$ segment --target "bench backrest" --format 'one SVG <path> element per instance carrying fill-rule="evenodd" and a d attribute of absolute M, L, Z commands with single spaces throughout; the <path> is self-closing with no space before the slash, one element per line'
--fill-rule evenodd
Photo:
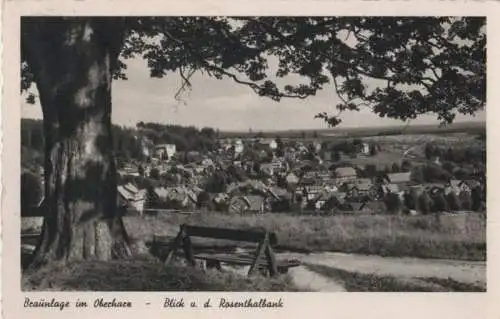
<path fill-rule="evenodd" d="M 240 230 L 212 227 L 194 226 L 183 224 L 177 236 L 174 240 L 171 248 L 164 262 L 168 264 L 177 248 L 183 247 L 186 259 L 195 267 L 196 263 L 191 242 L 190 237 L 199 237 L 251 242 L 258 243 L 256 252 L 247 275 L 251 275 L 255 270 L 261 258 L 265 257 L 268 264 L 269 273 L 273 275 L 277 273 L 277 268 L 272 246 L 277 243 L 276 234 L 263 231 Z"/>
<path fill-rule="evenodd" d="M 277 236 L 273 233 L 262 231 L 240 230 L 213 227 L 193 226 L 184 224 L 181 227 L 184 231 L 186 235 L 193 237 L 199 237 L 230 240 L 239 241 L 259 243 L 263 241 L 267 234 L 269 241 L 270 245 L 276 245 L 277 241 Z"/>

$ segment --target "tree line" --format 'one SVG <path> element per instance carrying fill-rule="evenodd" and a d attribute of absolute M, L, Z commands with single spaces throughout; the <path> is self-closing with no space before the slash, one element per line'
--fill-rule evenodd
<path fill-rule="evenodd" d="M 178 151 L 212 151 L 217 145 L 217 140 L 220 134 L 219 131 L 209 127 L 204 127 L 200 129 L 193 126 L 167 125 L 156 123 L 150 123 L 139 122 L 136 126 L 143 136 L 147 138 L 155 144 L 175 144 Z"/>
<path fill-rule="evenodd" d="M 155 144 L 175 144 L 178 151 L 209 151 L 214 149 L 217 145 L 217 138 L 220 133 L 212 128 L 206 127 L 199 129 L 191 126 L 169 125 L 165 125 L 157 123 L 150 123 L 138 122 L 135 128 L 116 125 L 112 125 L 112 137 L 115 156 L 120 159 L 144 160 L 143 148 L 145 138 Z M 45 143 L 42 120 L 32 119 L 22 119 L 21 124 L 21 145 L 29 149 L 35 150 L 38 152 L 44 152 Z"/>

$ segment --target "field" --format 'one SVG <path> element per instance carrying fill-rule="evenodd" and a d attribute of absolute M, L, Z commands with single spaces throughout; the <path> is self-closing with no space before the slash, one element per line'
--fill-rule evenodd
<path fill-rule="evenodd" d="M 390 127 L 357 127 L 355 128 L 338 126 L 337 128 L 312 130 L 313 129 L 299 130 L 276 131 L 256 132 L 220 132 L 220 137 L 225 138 L 233 138 L 237 137 L 241 138 L 250 137 L 254 137 L 257 133 L 265 137 L 274 138 L 277 136 L 284 138 L 303 138 L 301 137 L 312 138 L 316 132 L 319 137 L 325 138 L 346 137 L 344 136 L 355 137 L 390 136 L 430 134 L 436 135 L 458 133 L 465 133 L 474 135 L 479 134 L 485 134 L 486 130 L 486 122 L 458 122 L 444 127 L 440 127 L 436 125 L 413 125 L 407 126 L 403 125 Z"/>
<path fill-rule="evenodd" d="M 277 233 L 279 250 L 309 252 L 326 251 L 400 257 L 405 256 L 427 258 L 439 258 L 465 260 L 486 260 L 486 215 L 477 213 L 435 216 L 389 216 L 385 215 L 333 216 L 324 217 L 310 216 L 293 216 L 285 214 L 269 214 L 245 216 L 238 216 L 208 212 L 188 215 L 171 214 L 167 215 L 139 217 L 126 217 L 125 224 L 130 236 L 138 241 L 150 241 L 154 235 L 175 237 L 181 223 L 243 229 L 264 229 Z"/>

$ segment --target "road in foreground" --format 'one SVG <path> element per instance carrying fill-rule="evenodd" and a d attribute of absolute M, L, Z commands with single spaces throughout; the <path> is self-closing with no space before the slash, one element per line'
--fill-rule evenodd
<path fill-rule="evenodd" d="M 406 282 L 411 281 L 415 284 L 423 278 L 431 278 L 436 281 L 443 280 L 450 280 L 459 284 L 471 285 L 486 290 L 486 262 L 411 258 L 398 258 L 327 252 L 310 254 L 292 253 L 277 253 L 279 259 L 300 259 L 305 266 L 290 270 L 291 275 L 298 287 L 315 291 L 341 291 L 346 289 L 339 278 L 333 278 L 311 270 L 315 267 L 324 267 L 356 274 L 367 275 L 385 276 Z"/>

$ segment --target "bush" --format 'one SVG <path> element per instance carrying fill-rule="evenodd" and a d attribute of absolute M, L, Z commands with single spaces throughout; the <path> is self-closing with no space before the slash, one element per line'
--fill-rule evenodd
<path fill-rule="evenodd" d="M 433 205 L 433 202 L 429 195 L 425 193 L 424 193 L 420 195 L 418 199 L 418 205 L 421 213 L 423 214 L 427 214 L 431 212 L 431 209 Z"/>
<path fill-rule="evenodd" d="M 444 194 L 441 193 L 433 197 L 433 204 L 431 208 L 432 211 L 435 212 L 439 212 L 448 211 L 449 209 L 447 201 L 444 195 Z"/>
<path fill-rule="evenodd" d="M 390 193 L 385 197 L 384 202 L 386 205 L 388 211 L 393 214 L 398 214 L 402 211 L 403 207 L 403 204 L 398 194 Z"/>
<path fill-rule="evenodd" d="M 161 179 L 160 178 L 160 174 L 158 169 L 156 168 L 152 168 L 150 171 L 150 175 L 149 173 L 150 178 L 157 180 Z"/>
<path fill-rule="evenodd" d="M 460 200 L 459 199 L 455 192 L 450 192 L 447 196 L 447 201 L 449 209 L 455 211 L 460 210 L 461 206 Z"/>

